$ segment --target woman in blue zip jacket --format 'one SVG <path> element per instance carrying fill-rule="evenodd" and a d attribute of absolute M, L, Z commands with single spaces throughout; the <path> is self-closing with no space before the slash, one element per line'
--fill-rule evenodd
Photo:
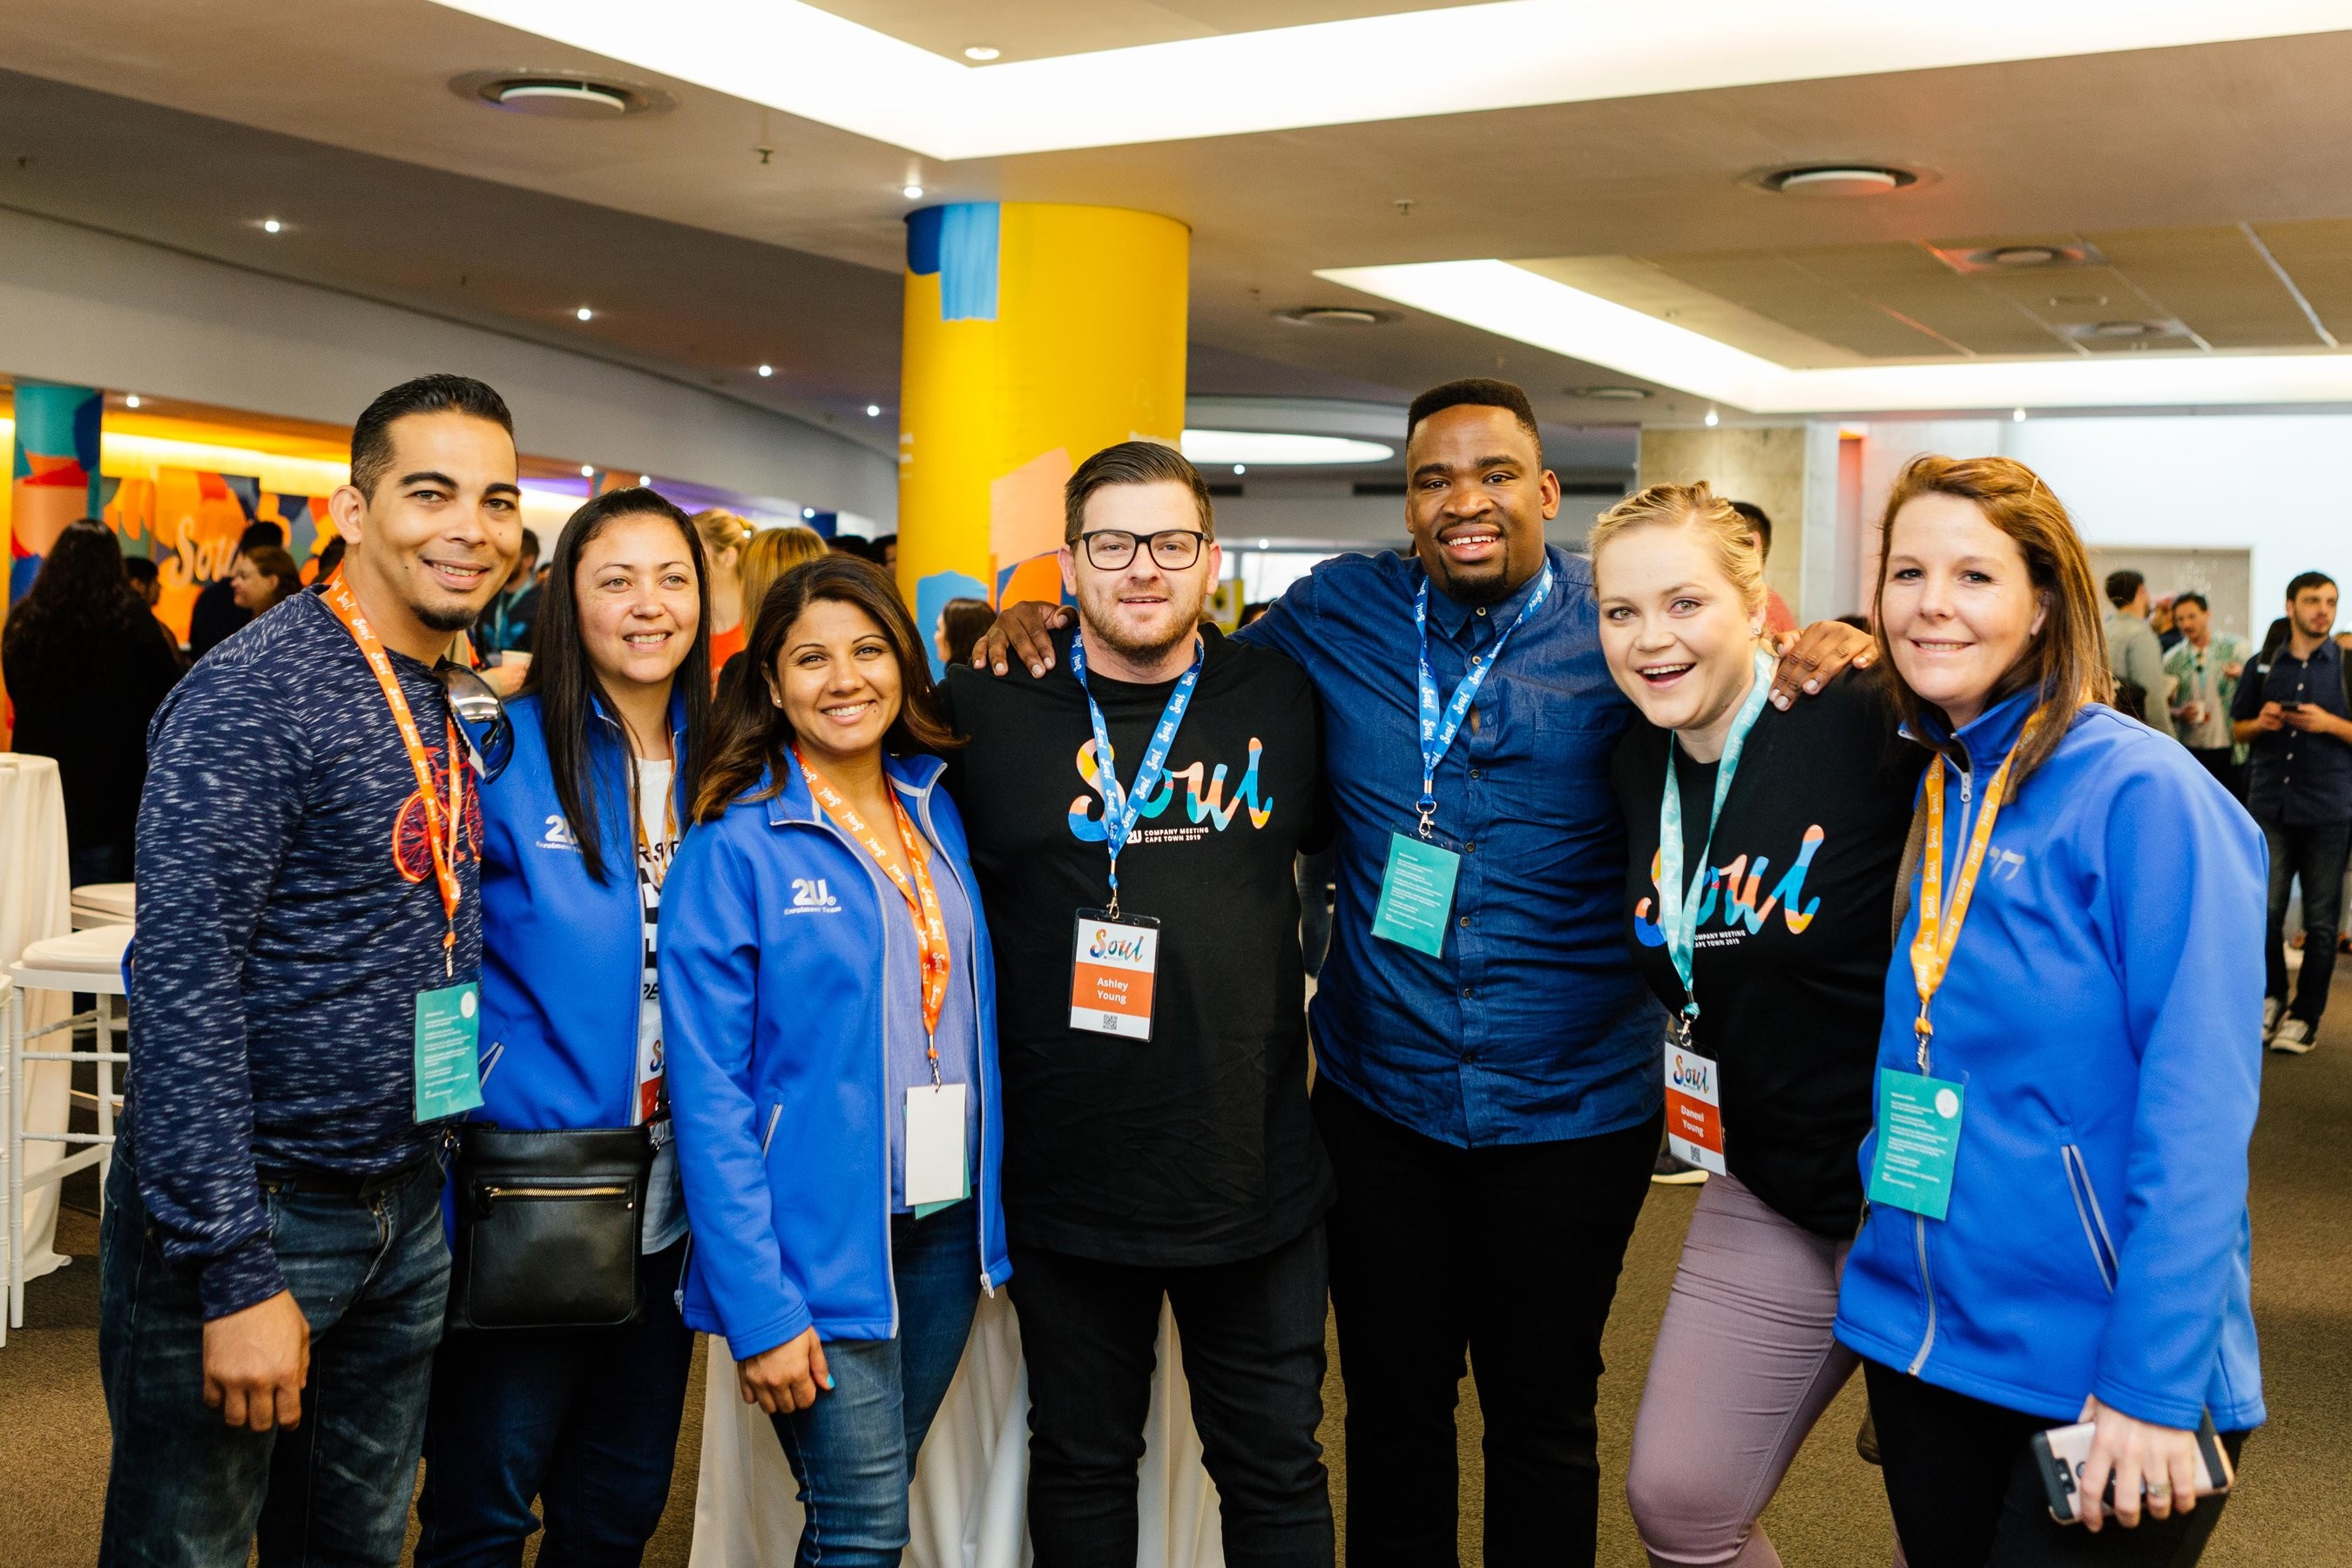
<path fill-rule="evenodd" d="M 1873 1132 L 1861 1155 L 1870 1207 L 1844 1268 L 1836 1333 L 1863 1358 L 1891 1505 L 1913 1568 L 2064 1563 L 2191 1564 L 2200 1552 L 2224 1500 L 2194 1496 L 2197 1430 L 2209 1417 L 2232 1458 L 2264 1414 L 2250 1296 L 2247 1148 L 2256 1117 L 2262 1047 L 2263 844 L 2251 818 L 2184 749 L 2104 704 L 2111 685 L 2087 555 L 2062 505 L 2032 471 L 2007 458 L 1916 458 L 1895 485 L 1885 517 L 1877 623 L 1908 731 L 1937 752 L 1920 790 L 1921 850 L 1886 986 Z M 2080 1421 L 2096 1424 L 2079 1488 L 2084 1525 L 2054 1522 L 2029 1446 L 2035 1433 Z"/>
<path fill-rule="evenodd" d="M 742 1398 L 771 1414 L 806 1510 L 801 1564 L 896 1564 L 909 1537 L 908 1490 L 921 1444 L 961 1358 L 981 1293 L 1009 1276 L 998 1187 L 1000 1141 L 993 968 L 960 816 L 939 783 L 951 735 L 940 713 L 920 637 L 888 577 L 871 564 L 838 555 L 803 564 L 777 582 L 758 611 L 748 653 L 754 678 L 734 685 L 675 870 L 660 963 L 678 1147 L 695 1239 L 682 1296 L 688 1323 L 727 1336 Z"/>
<path fill-rule="evenodd" d="M 541 1563 L 637 1563 L 667 1504 L 694 1340 L 674 1300 L 686 1247 L 686 1217 L 669 1129 L 653 957 L 666 875 L 708 746 L 709 676 L 700 544 L 686 515 L 651 489 L 628 488 L 593 499 L 570 518 L 556 545 L 529 680 L 508 710 L 515 736 L 511 762 L 482 792 L 481 1106 L 470 1119 L 514 1130 L 650 1126 L 656 1152 L 641 1224 L 640 1321 L 624 1329 L 450 1331 L 436 1354 L 415 1562 L 423 1568 L 520 1563 L 538 1498 L 545 1519 Z"/>

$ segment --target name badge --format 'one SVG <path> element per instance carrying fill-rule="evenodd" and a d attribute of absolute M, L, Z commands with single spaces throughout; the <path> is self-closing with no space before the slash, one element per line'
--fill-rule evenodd
<path fill-rule="evenodd" d="M 1717 1174 L 1727 1174 L 1720 1110 L 1718 1066 L 1715 1061 L 1684 1047 L 1670 1035 L 1663 1051 L 1666 1131 L 1670 1152 L 1680 1160 Z"/>
<path fill-rule="evenodd" d="M 1867 1194 L 1870 1201 L 1940 1221 L 1947 1215 L 1964 1113 L 1965 1085 L 1911 1072 L 1882 1069 L 1879 1075 L 1874 1146 Z"/>
<path fill-rule="evenodd" d="M 1392 834 L 1390 854 L 1382 877 L 1372 935 L 1434 956 L 1442 956 L 1446 923 L 1451 911 L 1461 858 L 1454 852 L 1405 834 Z"/>
<path fill-rule="evenodd" d="M 965 1150 L 967 1086 L 962 1084 L 921 1084 L 908 1089 L 902 1201 L 916 1211 L 917 1218 L 969 1196 L 969 1171 Z"/>
<path fill-rule="evenodd" d="M 1079 910 L 1076 922 L 1071 1002 L 1071 1028 L 1149 1041 L 1151 1035 L 1153 997 L 1160 932 L 1158 921 L 1125 913 L 1115 919 L 1103 910 Z"/>
<path fill-rule="evenodd" d="M 414 1044 L 415 1119 L 422 1123 L 461 1114 L 483 1104 L 479 1078 L 478 987 L 473 982 L 416 994 Z"/>

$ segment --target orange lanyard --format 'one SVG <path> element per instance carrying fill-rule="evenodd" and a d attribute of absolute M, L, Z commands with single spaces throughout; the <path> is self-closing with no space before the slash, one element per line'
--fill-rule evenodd
<path fill-rule="evenodd" d="M 462 889 L 455 869 L 457 854 L 457 836 L 463 815 L 465 773 L 468 766 L 452 719 L 448 723 L 446 757 L 449 789 L 445 829 L 442 805 L 434 790 L 427 753 L 390 658 L 339 571 L 329 584 L 323 597 L 359 647 L 381 689 L 403 738 L 426 816 L 428 844 L 446 921 L 444 942 L 446 973 L 454 977 L 455 918 L 462 899 Z"/>
<path fill-rule="evenodd" d="M 1985 791 L 1969 847 L 1954 887 L 1948 925 L 1943 920 L 1942 900 L 1945 757 L 1939 752 L 1930 763 L 1922 787 L 1927 819 L 1922 847 L 1918 930 L 1909 951 L 1920 1007 L 1915 1026 L 1921 1072 L 1927 1071 L 1932 1028 L 1928 1017 L 1929 1004 L 1942 984 L 1969 910 L 1977 880 L 2017 756 L 2034 728 L 2031 719 Z"/>
<path fill-rule="evenodd" d="M 817 803 L 837 826 L 862 845 L 900 892 L 915 925 L 920 952 L 923 1015 L 929 1059 L 935 1084 L 940 1079 L 935 1034 L 950 975 L 951 950 L 928 864 L 929 849 L 894 791 L 885 783 L 906 857 L 912 868 L 912 880 L 888 859 L 882 845 L 845 797 L 795 752 L 794 756 Z"/>

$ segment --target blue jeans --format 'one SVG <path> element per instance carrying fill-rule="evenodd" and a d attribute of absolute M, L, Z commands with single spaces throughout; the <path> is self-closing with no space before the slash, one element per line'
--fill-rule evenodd
<path fill-rule="evenodd" d="M 2352 850 L 2352 821 L 2294 826 L 2278 821 L 2258 819 L 2268 844 L 2269 873 L 2265 956 L 2267 997 L 2286 1001 L 2289 988 L 2283 938 L 2284 921 L 2294 882 L 2301 881 L 2305 934 L 2301 968 L 2290 1013 L 2315 1026 L 2323 1016 L 2335 967 L 2347 850 Z"/>
<path fill-rule="evenodd" d="M 667 1506 L 695 1338 L 679 1315 L 675 1296 L 687 1244 L 683 1241 L 641 1260 L 642 1313 L 637 1322 L 623 1329 L 451 1331 L 436 1356 L 425 1444 L 426 1478 L 419 1502 L 415 1568 L 518 1568 L 527 1539 L 542 1524 L 530 1505 L 540 1500 L 546 1531 L 537 1560 L 542 1568 L 636 1568 Z"/>
<path fill-rule="evenodd" d="M 137 1188 L 135 1141 L 126 1133 L 115 1148 L 101 1217 L 100 1364 L 113 1439 L 99 1562 L 102 1568 L 241 1568 L 257 1540 L 261 1568 L 392 1568 L 400 1559 L 423 1434 L 432 1354 L 441 1331 L 449 1268 L 439 1205 L 440 1171 L 430 1161 L 391 1186 L 357 1193 L 302 1190 L 299 1184 L 264 1191 L 273 1249 L 310 1327 L 310 1362 L 299 1426 L 278 1434 L 234 1429 L 204 1403 L 203 1321 L 195 1272 L 164 1260 Z"/>
<path fill-rule="evenodd" d="M 893 1272 L 898 1307 L 899 1336 L 888 1341 L 826 1341 L 823 1346 L 835 1387 L 820 1392 L 814 1408 L 772 1417 L 779 1437 L 797 1480 L 806 1518 L 795 1559 L 798 1568 L 895 1568 L 909 1538 L 908 1491 L 919 1451 L 964 1352 L 977 1305 L 980 1270 L 977 1205 L 969 1199 L 919 1221 L 903 1214 L 891 1219 Z"/>

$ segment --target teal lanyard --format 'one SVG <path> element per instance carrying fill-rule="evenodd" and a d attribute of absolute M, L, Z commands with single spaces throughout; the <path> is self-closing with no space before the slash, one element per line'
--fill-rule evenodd
<path fill-rule="evenodd" d="M 1666 773 L 1660 808 L 1659 923 L 1667 951 L 1685 994 L 1685 1008 L 1676 1024 L 1685 1047 L 1699 1012 L 1694 986 L 1694 956 L 1699 905 L 1708 875 L 1713 833 L 1732 784 L 1747 739 L 1767 703 L 1777 662 L 1760 649 L 1755 656 L 1752 686 L 1727 736 L 1717 774 L 1708 825 L 1698 863 L 1685 888 L 1684 880 L 1684 817 L 1675 758 L 1675 742 L 1669 733 Z"/>

